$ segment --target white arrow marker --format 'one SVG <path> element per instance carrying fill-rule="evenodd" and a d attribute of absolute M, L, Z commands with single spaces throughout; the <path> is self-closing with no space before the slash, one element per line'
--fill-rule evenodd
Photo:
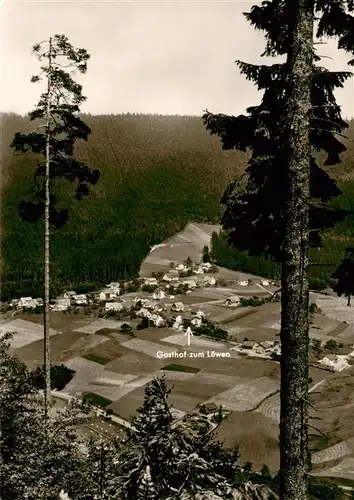
<path fill-rule="evenodd" d="M 192 331 L 190 327 L 188 327 L 186 331 L 185 336 L 187 336 L 187 345 L 190 346 L 191 344 L 191 338 L 193 335 Z"/>

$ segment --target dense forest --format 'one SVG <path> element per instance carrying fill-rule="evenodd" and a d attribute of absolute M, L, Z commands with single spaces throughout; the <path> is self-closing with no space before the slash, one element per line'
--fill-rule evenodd
<path fill-rule="evenodd" d="M 181 230 L 189 220 L 216 222 L 220 216 L 220 198 L 228 182 L 244 171 L 248 159 L 248 155 L 235 151 L 222 151 L 218 138 L 209 136 L 200 117 L 128 114 L 124 115 L 82 115 L 83 120 L 93 129 L 87 143 L 78 144 L 77 154 L 88 166 L 101 170 L 101 178 L 89 197 L 80 202 L 70 196 L 68 186 L 62 181 L 60 205 L 69 209 L 69 221 L 65 226 L 53 233 L 51 252 L 53 294 L 65 286 L 81 283 L 97 283 L 135 275 L 150 246 L 163 240 Z M 18 206 L 21 201 L 30 199 L 33 194 L 33 174 L 37 159 L 32 154 L 18 155 L 11 150 L 10 145 L 15 132 L 28 132 L 36 127 L 27 118 L 13 114 L 2 114 L 2 175 L 3 181 L 2 204 L 2 298 L 23 295 L 40 295 L 42 290 L 42 264 L 43 260 L 42 221 L 34 224 L 21 221 L 18 214 Z M 312 251 L 313 277 L 322 280 L 317 285 L 322 286 L 340 260 L 354 233 L 354 217 L 327 232 L 323 249 Z M 343 196 L 333 200 L 333 206 L 354 209 L 354 188 L 351 181 L 354 164 L 354 121 L 348 131 L 347 150 L 342 156 L 342 164 L 328 168 L 343 190 Z M 220 263 L 229 267 L 243 267 L 233 261 L 230 253 L 227 259 L 218 257 Z"/>

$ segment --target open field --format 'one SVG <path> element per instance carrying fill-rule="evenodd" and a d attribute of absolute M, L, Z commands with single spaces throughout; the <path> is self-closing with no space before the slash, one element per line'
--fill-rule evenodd
<path fill-rule="evenodd" d="M 321 470 L 323 471 L 313 473 L 313 475 L 326 477 L 343 478 L 350 479 L 354 481 L 354 457 L 348 457 L 343 459 L 339 464 L 333 467 L 327 469 Z"/>
<path fill-rule="evenodd" d="M 267 463 L 272 471 L 276 471 L 279 465 L 278 441 L 280 404 L 280 364 L 270 360 L 250 358 L 230 350 L 232 344 L 194 335 L 188 347 L 185 334 L 167 327 L 136 330 L 136 320 L 129 322 L 133 327 L 133 335 L 122 335 L 119 330 L 123 321 L 100 319 L 60 313 L 52 313 L 52 327 L 57 333 L 50 339 L 53 363 L 62 362 L 77 372 L 62 392 L 70 394 L 92 393 L 111 401 L 108 407 L 121 417 L 127 419 L 142 405 L 146 385 L 155 377 L 164 375 L 172 391 L 168 399 L 176 412 L 182 415 L 195 409 L 198 404 L 209 402 L 224 406 L 232 412 L 220 425 L 217 434 L 229 448 L 238 443 L 242 461 L 252 461 L 256 469 Z M 311 410 L 311 416 L 319 417 L 315 424 L 321 432 L 328 434 L 328 440 L 314 437 L 313 467 L 328 467 L 321 475 L 339 477 L 354 477 L 354 456 L 352 415 L 354 408 L 354 368 L 335 373 L 311 366 L 309 372 L 312 389 L 310 399 L 316 410 Z M 226 330 L 232 340 L 242 341 L 246 338 L 259 342 L 267 340 L 279 340 L 280 322 L 280 304 L 275 302 L 256 307 L 227 308 L 221 304 L 229 295 L 252 296 L 268 296 L 276 287 L 264 289 L 257 285 L 255 276 L 220 268 L 215 278 L 227 281 L 227 287 L 206 287 L 160 302 L 166 304 L 181 300 L 185 305 L 184 318 L 190 318 L 190 311 L 202 310 L 210 320 Z M 181 262 L 188 257 L 200 256 L 204 245 L 209 243 L 211 233 L 216 227 L 202 224 L 189 224 L 184 231 L 167 241 L 165 246 L 154 249 L 146 258 L 141 269 L 141 276 L 149 276 L 154 271 L 166 271 L 171 261 Z M 17 354 L 31 367 L 43 361 L 42 317 L 38 315 L 21 315 L 19 319 L 5 317 L 0 324 L 0 332 L 8 331 L 17 325 L 20 332 L 12 351 Z M 312 300 L 322 304 L 322 308 L 332 312 L 329 316 L 315 313 L 309 337 L 325 340 L 334 339 L 347 345 L 354 342 L 354 326 L 345 323 L 335 315 L 339 309 L 336 302 L 319 294 L 311 294 Z M 135 292 L 124 296 L 127 305 L 132 304 L 136 296 L 149 298 L 152 294 Z M 206 351 L 229 352 L 229 358 L 211 358 L 206 356 Z M 235 281 L 243 278 L 253 280 L 253 285 L 241 288 Z M 163 370 L 170 365 L 181 365 L 183 369 Z M 184 357 L 172 357 L 176 353 L 185 353 Z M 168 307 L 167 317 L 174 315 Z M 159 357 L 158 352 L 164 353 L 166 357 Z M 198 357 L 188 357 L 193 352 Z M 91 432 L 86 426 L 84 432 Z M 347 315 L 352 309 L 346 308 Z"/>
<path fill-rule="evenodd" d="M 279 427 L 264 416 L 258 413 L 237 411 L 230 414 L 221 424 L 218 429 L 216 434 L 217 438 L 224 442 L 227 448 L 232 449 L 238 444 L 240 455 L 240 463 L 251 461 L 255 470 L 260 470 L 264 464 L 267 464 L 272 472 L 276 472 L 279 467 L 279 456 L 278 443 Z"/>
<path fill-rule="evenodd" d="M 211 398 L 208 402 L 212 402 L 219 406 L 220 405 L 225 406 L 228 410 L 237 411 L 246 411 L 255 408 L 259 403 L 270 395 L 279 390 L 279 385 L 277 382 L 266 377 L 261 378 L 239 383 L 232 388 Z"/>
<path fill-rule="evenodd" d="M 14 333 L 13 337 L 11 341 L 11 347 L 15 349 L 19 348 L 37 341 L 44 338 L 43 327 L 35 323 L 21 319 L 16 319 L 0 325 L 0 336 L 2 336 L 6 333 Z M 54 329 L 50 329 L 50 335 L 55 335 L 56 333 Z"/>
<path fill-rule="evenodd" d="M 122 324 L 123 324 L 127 321 L 122 321 L 103 319 L 98 319 L 82 327 L 80 327 L 79 331 L 83 333 L 89 334 L 93 334 L 101 330 L 106 329 L 112 329 L 119 330 Z"/>

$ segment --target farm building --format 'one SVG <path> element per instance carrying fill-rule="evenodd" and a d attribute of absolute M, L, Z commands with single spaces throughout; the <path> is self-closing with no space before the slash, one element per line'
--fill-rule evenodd
<path fill-rule="evenodd" d="M 108 311 L 122 311 L 123 307 L 123 306 L 122 302 L 107 302 L 105 305 L 105 310 Z"/>
<path fill-rule="evenodd" d="M 34 299 L 31 297 L 21 297 L 17 305 L 18 308 L 35 308 L 39 305 L 36 299 Z"/>
<path fill-rule="evenodd" d="M 74 305 L 86 305 L 88 304 L 88 300 L 86 294 L 79 294 L 71 297 L 72 300 Z"/>
<path fill-rule="evenodd" d="M 70 291 L 65 292 L 63 296 L 65 297 L 63 298 L 71 298 L 76 295 L 76 292 L 72 290 Z"/>
<path fill-rule="evenodd" d="M 240 280 L 236 283 L 240 286 L 244 286 L 242 287 L 248 286 L 249 283 L 248 280 Z"/>
<path fill-rule="evenodd" d="M 51 305 L 50 309 L 53 311 L 63 311 L 69 309 L 70 305 L 71 307 L 71 302 L 70 298 L 58 298 L 53 305 Z"/>

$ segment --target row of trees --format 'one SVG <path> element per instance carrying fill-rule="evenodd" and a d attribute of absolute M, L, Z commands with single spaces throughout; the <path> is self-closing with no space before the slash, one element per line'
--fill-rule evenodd
<path fill-rule="evenodd" d="M 328 201 L 342 193 L 337 185 L 324 169 L 319 166 L 313 153 L 320 150 L 326 153 L 325 165 L 338 164 L 345 146 L 338 138 L 348 125 L 342 118 L 334 93 L 352 74 L 348 72 L 330 72 L 320 64 L 321 58 L 315 50 L 314 35 L 320 42 L 324 36 L 338 39 L 338 47 L 354 55 L 354 1 L 324 2 L 320 0 L 307 0 L 289 1 L 273 0 L 254 7 L 245 16 L 255 28 L 264 31 L 267 43 L 263 56 L 286 56 L 286 62 L 269 65 L 255 65 L 237 61 L 240 70 L 264 92 L 261 104 L 247 109 L 247 114 L 236 117 L 205 113 L 204 122 L 210 132 L 219 136 L 225 149 L 251 150 L 251 155 L 245 177 L 237 179 L 228 186 L 222 198 L 224 207 L 223 226 L 234 246 L 251 254 L 274 259 L 281 264 L 281 346 L 280 479 L 280 495 L 282 500 L 305 500 L 309 498 L 308 485 L 309 460 L 308 439 L 308 415 L 309 247 L 321 245 L 320 231 L 344 219 L 348 214 L 347 210 L 333 208 Z M 318 21 L 315 30 L 314 19 Z"/>

